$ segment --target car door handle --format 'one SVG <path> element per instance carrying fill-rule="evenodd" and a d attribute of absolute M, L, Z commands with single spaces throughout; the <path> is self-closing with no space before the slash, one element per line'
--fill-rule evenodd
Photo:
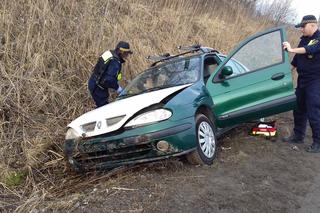
<path fill-rule="evenodd" d="M 284 78 L 285 74 L 283 73 L 277 73 L 273 75 L 272 75 L 271 79 L 274 80 L 279 80 L 283 78 Z"/>

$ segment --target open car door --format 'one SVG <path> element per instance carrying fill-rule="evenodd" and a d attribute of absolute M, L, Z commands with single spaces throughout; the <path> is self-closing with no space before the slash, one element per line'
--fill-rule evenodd
<path fill-rule="evenodd" d="M 222 127 L 244 122 L 268 116 L 291 110 L 295 107 L 295 98 L 288 54 L 282 47 L 282 42 L 286 40 L 285 32 L 283 28 L 279 27 L 260 33 L 249 38 L 243 42 L 222 61 L 207 81 L 206 86 L 213 100 L 214 105 L 213 109 L 218 127 Z"/>

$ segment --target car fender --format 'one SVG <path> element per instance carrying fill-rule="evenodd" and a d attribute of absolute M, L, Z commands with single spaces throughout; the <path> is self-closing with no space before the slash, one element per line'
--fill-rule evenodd
<path fill-rule="evenodd" d="M 175 120 L 179 120 L 184 119 L 190 117 L 194 117 L 197 111 L 201 106 L 205 106 L 211 109 L 212 111 L 213 105 L 214 105 L 211 97 L 204 84 L 201 81 L 194 84 L 188 88 L 182 91 L 169 101 L 165 106 L 173 111 L 173 115 L 175 115 L 170 119 Z"/>

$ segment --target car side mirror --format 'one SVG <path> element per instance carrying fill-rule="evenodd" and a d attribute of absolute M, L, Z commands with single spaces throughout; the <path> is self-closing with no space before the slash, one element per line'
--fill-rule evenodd
<path fill-rule="evenodd" d="M 227 76 L 229 76 L 233 74 L 233 70 L 231 66 L 225 66 L 222 70 L 220 74 L 219 73 L 219 78 L 223 79 Z"/>

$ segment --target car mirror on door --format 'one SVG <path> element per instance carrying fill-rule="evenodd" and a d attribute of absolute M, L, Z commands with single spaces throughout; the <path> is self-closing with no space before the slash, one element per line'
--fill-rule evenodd
<path fill-rule="evenodd" d="M 229 76 L 233 74 L 233 70 L 231 66 L 225 66 L 222 70 L 220 74 L 219 73 L 219 78 L 222 79 L 223 79 L 227 76 Z"/>

